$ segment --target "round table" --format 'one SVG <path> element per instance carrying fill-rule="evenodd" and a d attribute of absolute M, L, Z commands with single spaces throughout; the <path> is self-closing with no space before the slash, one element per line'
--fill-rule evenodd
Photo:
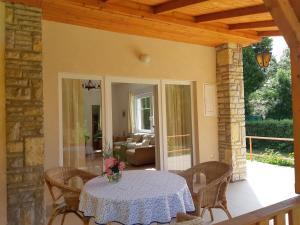
<path fill-rule="evenodd" d="M 106 177 L 98 177 L 93 179 L 86 183 L 81 193 L 80 198 L 79 210 L 83 212 L 85 216 L 94 217 L 97 224 L 106 224 L 109 222 L 117 222 L 123 224 L 143 224 L 147 225 L 155 222 L 160 223 L 168 223 L 175 217 L 178 212 L 190 212 L 195 210 L 192 198 L 187 185 L 185 179 L 173 173 L 157 171 L 134 170 L 132 171 L 124 171 L 121 180 L 116 183 L 109 183 Z"/>

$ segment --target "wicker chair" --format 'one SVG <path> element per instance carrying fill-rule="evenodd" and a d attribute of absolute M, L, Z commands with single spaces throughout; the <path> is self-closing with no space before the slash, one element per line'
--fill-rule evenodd
<path fill-rule="evenodd" d="M 231 219 L 232 217 L 227 207 L 226 190 L 227 192 L 228 185 L 231 179 L 232 173 L 232 167 L 226 164 L 221 162 L 212 161 L 210 162 L 201 163 L 185 171 L 180 172 L 179 175 L 183 176 L 186 180 L 192 196 L 196 209 L 195 215 L 202 217 L 207 209 L 209 210 L 212 222 L 214 220 L 212 208 L 219 208 L 224 210 L 227 216 Z M 201 213 L 202 207 L 203 209 Z"/>
<path fill-rule="evenodd" d="M 201 225 L 202 223 L 202 219 L 199 217 L 194 216 L 183 213 L 177 213 L 176 217 L 176 221 L 175 225 Z"/>
<path fill-rule="evenodd" d="M 71 213 L 75 214 L 83 221 L 84 225 L 88 225 L 90 218 L 86 217 L 80 212 L 78 210 L 79 202 L 79 198 L 81 190 L 77 187 L 73 187 L 73 186 L 69 184 L 73 179 L 80 178 L 83 183 L 84 183 L 93 178 L 97 176 L 85 171 L 73 168 L 67 167 L 59 167 L 57 168 L 49 169 L 44 173 L 46 183 L 49 189 L 51 196 L 53 200 L 52 213 L 51 217 L 47 225 L 51 225 L 55 217 L 61 214 L 63 215 L 62 222 L 61 220 L 61 225 L 63 225 L 65 218 L 66 214 Z"/>

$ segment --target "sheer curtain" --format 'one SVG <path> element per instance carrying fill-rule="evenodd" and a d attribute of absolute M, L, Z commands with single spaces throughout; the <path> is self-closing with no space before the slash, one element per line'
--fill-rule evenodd
<path fill-rule="evenodd" d="M 85 150 L 84 127 L 84 122 L 83 99 L 83 91 L 82 87 L 81 80 L 69 79 L 63 79 L 62 84 L 63 121 L 63 160 L 64 166 L 76 167 L 77 168 L 85 167 Z"/>
<path fill-rule="evenodd" d="M 128 133 L 134 133 L 135 131 L 135 118 L 134 103 L 135 97 L 133 93 L 131 92 L 129 92 L 128 97 Z"/>
<path fill-rule="evenodd" d="M 179 85 L 167 84 L 165 89 L 166 91 L 166 107 L 167 129 L 168 155 L 168 170 L 183 170 L 191 167 L 192 157 L 192 131 L 191 108 L 191 91 L 189 85 Z"/>

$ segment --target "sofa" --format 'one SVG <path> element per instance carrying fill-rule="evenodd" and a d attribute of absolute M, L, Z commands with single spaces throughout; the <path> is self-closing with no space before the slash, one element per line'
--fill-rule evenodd
<path fill-rule="evenodd" d="M 126 150 L 126 154 L 127 162 L 134 166 L 140 166 L 148 164 L 152 164 L 155 163 L 155 146 L 151 145 L 150 145 L 146 147 L 140 147 L 132 149 L 128 149 Z"/>
<path fill-rule="evenodd" d="M 155 163 L 155 134 L 135 133 L 128 136 L 125 142 L 125 138 L 121 141 L 120 139 L 116 139 L 114 140 L 119 140 L 114 142 L 114 150 L 118 150 L 123 153 L 120 155 L 125 155 L 125 160 L 132 165 L 136 166 L 140 166 L 142 165 Z"/>

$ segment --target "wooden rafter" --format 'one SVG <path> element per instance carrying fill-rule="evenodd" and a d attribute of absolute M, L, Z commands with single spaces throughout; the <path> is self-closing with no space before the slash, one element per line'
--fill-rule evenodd
<path fill-rule="evenodd" d="M 229 27 L 230 30 L 234 30 L 247 29 L 259 28 L 272 27 L 276 26 L 276 22 L 275 24 L 274 20 L 267 20 L 269 21 L 264 21 L 252 22 L 244 23 L 230 24 Z"/>
<path fill-rule="evenodd" d="M 254 6 L 248 7 L 235 9 L 218 12 L 200 15 L 195 17 L 195 21 L 198 22 L 205 22 L 223 19 L 232 18 L 236 17 L 247 16 L 257 14 L 264 13 L 268 12 L 264 4 L 261 5 Z"/>
<path fill-rule="evenodd" d="M 112 0 L 105 2 L 97 0 L 42 0 L 44 1 L 34 0 L 9 0 L 15 2 L 27 4 L 29 2 L 34 1 L 39 5 L 41 1 L 41 8 L 43 9 L 43 15 L 44 19 L 84 26 L 125 33 L 146 36 L 197 44 L 201 44 L 210 46 L 214 46 L 222 43 L 233 42 L 243 45 L 247 45 L 258 41 L 261 38 L 254 32 L 249 32 L 229 30 L 227 26 L 217 26 L 213 24 L 197 24 L 192 16 L 185 15 L 184 17 L 171 14 L 157 14 L 153 13 L 153 7 L 149 5 L 145 5 L 131 1 L 114 1 Z"/>
<path fill-rule="evenodd" d="M 259 31 L 257 32 L 258 36 L 263 37 L 278 36 L 282 36 L 282 32 L 279 30 L 268 30 L 266 31 Z"/>
<path fill-rule="evenodd" d="M 177 9 L 181 8 L 195 4 L 208 1 L 209 0 L 172 0 L 174 1 L 170 1 L 154 6 L 153 9 L 154 13 L 164 13 L 176 10 Z"/>

